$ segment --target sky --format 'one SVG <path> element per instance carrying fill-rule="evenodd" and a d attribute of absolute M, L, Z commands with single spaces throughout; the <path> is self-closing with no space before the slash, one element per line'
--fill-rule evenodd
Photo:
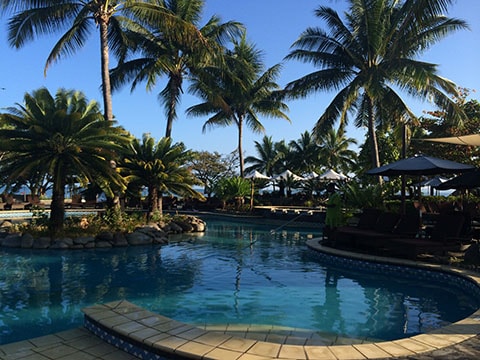
<path fill-rule="evenodd" d="M 44 78 L 44 66 L 48 55 L 60 34 L 50 37 L 42 37 L 18 50 L 10 48 L 7 41 L 7 19 L 5 15 L 0 21 L 0 109 L 22 103 L 25 93 L 46 86 L 53 95 L 59 88 L 82 90 L 89 99 L 97 100 L 102 106 L 100 67 L 100 52 L 97 33 L 92 33 L 87 45 L 75 54 L 52 65 Z M 283 62 L 282 74 L 276 81 L 282 86 L 313 71 L 313 66 L 294 61 L 284 62 L 284 57 L 289 53 L 291 45 L 307 27 L 318 26 L 325 28 L 324 24 L 314 16 L 314 10 L 321 5 L 332 7 L 341 13 L 345 10 L 345 0 L 205 0 L 204 21 L 216 14 L 224 21 L 239 21 L 246 26 L 248 40 L 256 44 L 257 48 L 263 51 L 265 66 L 269 67 Z M 422 55 L 421 60 L 438 64 L 439 74 L 453 81 L 459 86 L 480 91 L 480 0 L 457 0 L 447 15 L 468 21 L 470 29 L 457 32 L 442 40 Z M 163 109 L 157 99 L 157 95 L 165 85 L 165 79 L 159 79 L 157 88 L 148 93 L 140 84 L 132 94 L 128 86 L 113 94 L 113 110 L 116 121 L 139 139 L 146 132 L 158 140 L 165 134 L 166 120 Z M 264 135 L 272 136 L 273 141 L 284 141 L 298 140 L 303 132 L 310 131 L 335 93 L 317 93 L 307 98 L 288 102 L 290 123 L 282 119 L 260 118 L 266 130 L 266 134 L 255 134 L 245 128 L 243 144 L 245 155 L 256 155 L 254 141 L 261 141 Z M 222 154 L 229 154 L 237 148 L 237 127 L 214 128 L 202 134 L 202 127 L 207 118 L 185 116 L 185 109 L 200 102 L 198 98 L 185 93 L 182 97 L 177 119 L 173 125 L 172 137 L 174 142 L 183 142 L 187 148 L 198 151 L 216 151 Z M 431 104 L 404 96 L 406 101 L 419 117 L 423 111 L 435 109 Z M 358 129 L 351 126 L 347 130 L 347 137 L 356 138 L 360 144 L 364 141 L 365 129 Z M 480 93 L 473 92 L 471 98 L 480 99 Z M 115 59 L 111 58 L 111 68 L 116 65 Z M 189 86 L 185 83 L 184 90 Z"/>

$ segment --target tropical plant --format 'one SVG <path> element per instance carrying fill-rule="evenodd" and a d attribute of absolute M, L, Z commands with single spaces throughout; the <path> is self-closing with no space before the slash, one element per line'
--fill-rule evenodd
<path fill-rule="evenodd" d="M 402 90 L 421 99 L 431 99 L 442 108 L 446 108 L 449 115 L 458 117 L 462 114 L 448 96 L 457 93 L 455 85 L 450 81 L 438 75 L 437 65 L 419 60 L 420 55 L 434 44 L 452 32 L 466 28 L 467 24 L 462 20 L 446 17 L 445 14 L 453 0 L 374 0 L 364 1 L 350 0 L 345 23 L 336 11 L 328 7 L 320 6 L 315 11 L 315 15 L 326 22 L 328 31 L 318 28 L 307 28 L 293 44 L 293 49 L 286 58 L 292 60 L 299 60 L 321 68 L 288 84 L 286 88 L 293 96 L 304 97 L 317 90 L 338 91 L 317 122 L 314 128 L 314 134 L 319 137 L 339 119 L 341 126 L 347 123 L 349 111 L 356 111 L 355 125 L 360 126 L 367 126 L 371 149 L 371 165 L 377 168 L 380 164 L 376 132 L 377 126 L 387 126 L 393 122 L 409 122 L 416 117 L 403 100 L 397 90 Z"/>
<path fill-rule="evenodd" d="M 271 136 L 264 136 L 261 142 L 255 141 L 254 144 L 258 157 L 253 156 L 249 156 L 245 158 L 245 163 L 253 165 L 247 167 L 245 170 L 248 173 L 255 170 L 269 177 L 271 177 L 279 172 L 278 170 L 279 160 L 282 159 L 284 154 L 278 151 L 278 147 L 273 141 Z"/>
<path fill-rule="evenodd" d="M 162 138 L 156 143 L 154 139 L 149 134 L 144 134 L 142 140 L 136 139 L 132 141 L 133 154 L 125 157 L 120 165 L 120 171 L 128 182 L 137 186 L 145 186 L 148 191 L 148 201 L 149 217 L 156 213 L 162 214 L 163 208 L 163 195 L 168 194 L 193 197 L 199 199 L 203 199 L 203 195 L 193 189 L 192 186 L 198 183 L 194 176 L 186 165 L 191 159 L 191 152 L 185 149 L 184 143 L 177 143 L 173 144 L 170 138 Z"/>
<path fill-rule="evenodd" d="M 318 170 L 322 164 L 320 162 L 321 157 L 319 157 L 319 146 L 308 131 L 305 131 L 298 140 L 294 140 L 290 141 L 289 146 L 291 153 L 292 151 L 293 162 L 296 166 L 295 171 L 296 171 L 302 174 L 307 173 L 311 173 Z"/>
<path fill-rule="evenodd" d="M 124 62 L 120 62 L 116 68 L 111 71 L 113 90 L 128 82 L 132 82 L 131 91 L 135 89 L 138 83 L 146 81 L 147 91 L 152 90 L 161 76 L 166 76 L 168 80 L 166 85 L 158 96 L 164 108 L 167 119 L 165 136 L 170 138 L 174 121 L 177 117 L 177 109 L 183 89 L 183 81 L 192 71 L 208 62 L 208 58 L 215 57 L 216 52 L 226 39 L 239 34 L 242 27 L 238 22 L 221 23 L 220 17 L 212 16 L 204 26 L 200 28 L 199 23 L 204 5 L 204 0 L 169 0 L 164 2 L 165 9 L 189 25 L 200 33 L 205 41 L 199 42 L 197 36 L 187 37 L 180 43 L 175 33 L 162 31 L 162 25 L 156 22 L 149 24 L 142 32 L 130 33 L 137 45 L 134 50 L 140 52 L 140 57 Z"/>
<path fill-rule="evenodd" d="M 343 195 L 344 197 L 344 202 L 347 209 L 359 211 L 359 210 L 371 208 L 384 209 L 385 199 L 382 186 L 377 185 L 370 185 L 362 187 L 358 182 L 354 181 L 345 184 L 342 188 Z"/>
<path fill-rule="evenodd" d="M 43 1 L 29 0 L 16 1 L 12 0 L 3 0 L 0 5 L 0 10 L 5 11 L 12 10 L 13 14 L 9 21 L 9 39 L 10 45 L 19 48 L 29 41 L 33 41 L 39 35 L 49 35 L 67 29 L 54 46 L 46 61 L 45 74 L 48 67 L 60 59 L 76 52 L 85 45 L 88 37 L 94 28 L 99 28 L 100 38 L 102 87 L 105 117 L 109 121 L 113 119 L 110 78 L 109 73 L 109 59 L 111 50 L 120 59 L 126 56 L 127 49 L 134 44 L 128 42 L 125 31 L 129 29 L 134 30 L 139 29 L 139 22 L 145 22 L 154 23 L 173 38 L 180 39 L 201 39 L 200 34 L 191 25 L 184 22 L 164 6 L 163 1 L 121 0 L 95 0 L 91 1 L 69 0 L 47 0 Z"/>
<path fill-rule="evenodd" d="M 347 173 L 353 170 L 357 161 L 357 153 L 350 149 L 350 145 L 358 144 L 356 140 L 352 138 L 347 138 L 342 127 L 337 130 L 331 128 L 320 137 L 319 142 L 318 156 L 321 160 L 323 166 L 327 168 L 342 172 Z"/>
<path fill-rule="evenodd" d="M 71 90 L 59 89 L 54 98 L 45 87 L 25 95 L 24 104 L 8 108 L 7 113 L 1 114 L 1 123 L 7 126 L 0 128 L 0 151 L 4 153 L 0 161 L 0 176 L 12 185 L 19 179 L 25 179 L 49 176 L 52 183 L 52 194 L 51 211 L 49 227 L 54 235 L 63 228 L 65 208 L 64 209 L 65 189 L 68 180 L 73 178 L 82 183 L 90 182 L 99 184 L 105 193 L 112 196 L 114 188 L 125 189 L 125 183 L 119 174 L 111 165 L 111 161 L 124 153 L 131 139 L 128 133 L 120 127 L 115 127 L 114 122 L 105 120 L 97 102 L 87 100 L 83 93 Z"/>
<path fill-rule="evenodd" d="M 223 208 L 225 209 L 227 201 L 235 200 L 235 206 L 238 211 L 244 203 L 244 197 L 250 193 L 251 188 L 251 184 L 248 180 L 241 177 L 226 177 L 221 179 L 215 184 L 214 188 L 214 192 L 217 197 L 223 202 Z"/>
<path fill-rule="evenodd" d="M 284 111 L 289 109 L 280 96 L 280 87 L 275 81 L 279 74 L 281 68 L 279 64 L 275 65 L 263 72 L 264 67 L 261 58 L 261 52 L 257 50 L 253 44 L 248 43 L 244 34 L 239 41 L 233 40 L 233 50 L 226 49 L 223 58 L 225 65 L 203 67 L 201 72 L 197 73 L 190 87 L 192 93 L 199 96 L 204 102 L 186 109 L 189 115 L 196 116 L 213 115 L 204 123 L 203 130 L 217 126 L 223 127 L 233 125 L 238 128 L 238 152 L 240 164 L 240 176 L 244 177 L 243 133 L 245 124 L 254 132 L 261 133 L 265 130 L 258 116 L 260 115 L 290 120 Z"/>

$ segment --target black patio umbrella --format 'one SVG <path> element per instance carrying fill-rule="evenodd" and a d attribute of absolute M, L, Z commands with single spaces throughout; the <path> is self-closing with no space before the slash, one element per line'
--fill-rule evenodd
<path fill-rule="evenodd" d="M 480 187 L 480 169 L 476 169 L 475 171 L 471 171 L 460 175 L 435 187 L 439 190 L 458 189 L 471 189 L 475 188 Z"/>
<path fill-rule="evenodd" d="M 366 173 L 370 175 L 388 176 L 411 175 L 433 175 L 447 173 L 460 173 L 475 170 L 474 166 L 443 159 L 422 155 L 416 155 L 416 156 L 399 160 L 395 162 L 369 170 Z"/>
<path fill-rule="evenodd" d="M 461 173 L 475 170 L 474 166 L 443 159 L 422 155 L 417 155 L 412 157 L 399 160 L 395 162 L 369 170 L 365 173 L 370 175 L 387 176 L 414 175 L 431 175 L 451 173 Z M 402 213 L 405 213 L 405 182 L 402 182 Z"/>

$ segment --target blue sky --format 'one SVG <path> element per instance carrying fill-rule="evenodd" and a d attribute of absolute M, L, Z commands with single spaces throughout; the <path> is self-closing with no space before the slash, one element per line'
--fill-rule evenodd
<path fill-rule="evenodd" d="M 44 38 L 27 44 L 20 50 L 10 49 L 7 43 L 6 17 L 0 19 L 0 48 L 1 58 L 0 93 L 0 109 L 23 101 L 24 93 L 46 86 L 54 94 L 59 87 L 83 91 L 89 99 L 94 99 L 101 102 L 98 34 L 92 34 L 88 45 L 76 54 L 53 65 L 44 78 L 43 71 L 45 60 L 58 37 Z M 224 21 L 235 20 L 245 24 L 249 40 L 253 41 L 264 53 L 264 60 L 267 67 L 282 62 L 292 44 L 307 26 L 324 26 L 312 13 L 320 5 L 330 6 L 342 12 L 345 5 L 344 0 L 244 0 L 240 1 L 206 0 L 204 15 L 205 20 L 215 13 Z M 426 52 L 422 59 L 439 65 L 439 74 L 456 82 L 460 86 L 480 91 L 480 0 L 458 0 L 452 7 L 448 15 L 466 20 L 472 29 L 459 32 L 446 38 Z M 162 78 L 157 89 L 147 93 L 143 86 L 138 86 L 133 94 L 128 87 L 113 94 L 113 109 L 117 122 L 139 138 L 146 132 L 158 139 L 164 135 L 166 126 L 164 113 L 157 100 L 157 94 L 165 83 Z M 172 136 L 174 141 L 182 141 L 189 149 L 198 150 L 216 151 L 225 154 L 235 151 L 237 144 L 237 131 L 235 127 L 212 129 L 205 133 L 201 130 L 206 118 L 186 117 L 183 110 L 200 101 L 186 93 L 182 98 L 178 121 L 174 122 Z M 261 119 L 267 133 L 274 141 L 287 140 L 297 140 L 304 131 L 310 131 L 327 104 L 331 101 L 334 93 L 319 93 L 306 99 L 288 102 L 291 123 L 281 119 Z M 290 61 L 284 64 L 282 74 L 278 81 L 281 86 L 312 71 L 311 66 L 296 62 Z M 254 142 L 264 137 L 245 130 L 244 137 L 244 148 L 246 155 L 255 155 Z M 431 104 L 406 98 L 417 115 L 421 115 L 423 110 L 432 110 Z M 350 127 L 346 135 L 357 139 L 363 143 L 364 130 Z M 480 99 L 479 93 L 472 93 L 472 98 Z M 116 64 L 113 58 L 111 66 Z"/>

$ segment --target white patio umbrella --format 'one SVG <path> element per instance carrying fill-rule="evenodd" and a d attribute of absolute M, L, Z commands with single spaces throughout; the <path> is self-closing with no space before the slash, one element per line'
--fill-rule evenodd
<path fill-rule="evenodd" d="M 316 178 L 320 175 L 318 174 L 314 171 L 311 172 L 303 175 L 303 178 L 307 180 L 311 180 Z"/>
<path fill-rule="evenodd" d="M 247 179 L 251 179 L 255 180 L 258 179 L 270 180 L 270 177 L 267 176 L 261 173 L 256 170 L 255 170 L 245 175 L 246 180 Z"/>
<path fill-rule="evenodd" d="M 318 178 L 322 180 L 339 181 L 349 180 L 348 179 L 348 177 L 340 173 L 335 172 L 333 169 L 329 169 L 320 175 L 319 176 Z"/>
<path fill-rule="evenodd" d="M 276 181 L 281 180 L 286 180 L 290 178 L 296 181 L 301 181 L 306 179 L 296 174 L 295 174 L 289 170 L 285 170 L 285 171 L 278 175 L 273 177 L 272 179 Z"/>
<path fill-rule="evenodd" d="M 267 176 L 255 170 L 244 176 L 246 179 L 250 179 L 251 181 L 251 187 L 250 206 L 250 210 L 254 209 L 253 208 L 254 190 L 254 181 L 258 179 L 265 180 L 271 180 L 270 177 Z"/>

